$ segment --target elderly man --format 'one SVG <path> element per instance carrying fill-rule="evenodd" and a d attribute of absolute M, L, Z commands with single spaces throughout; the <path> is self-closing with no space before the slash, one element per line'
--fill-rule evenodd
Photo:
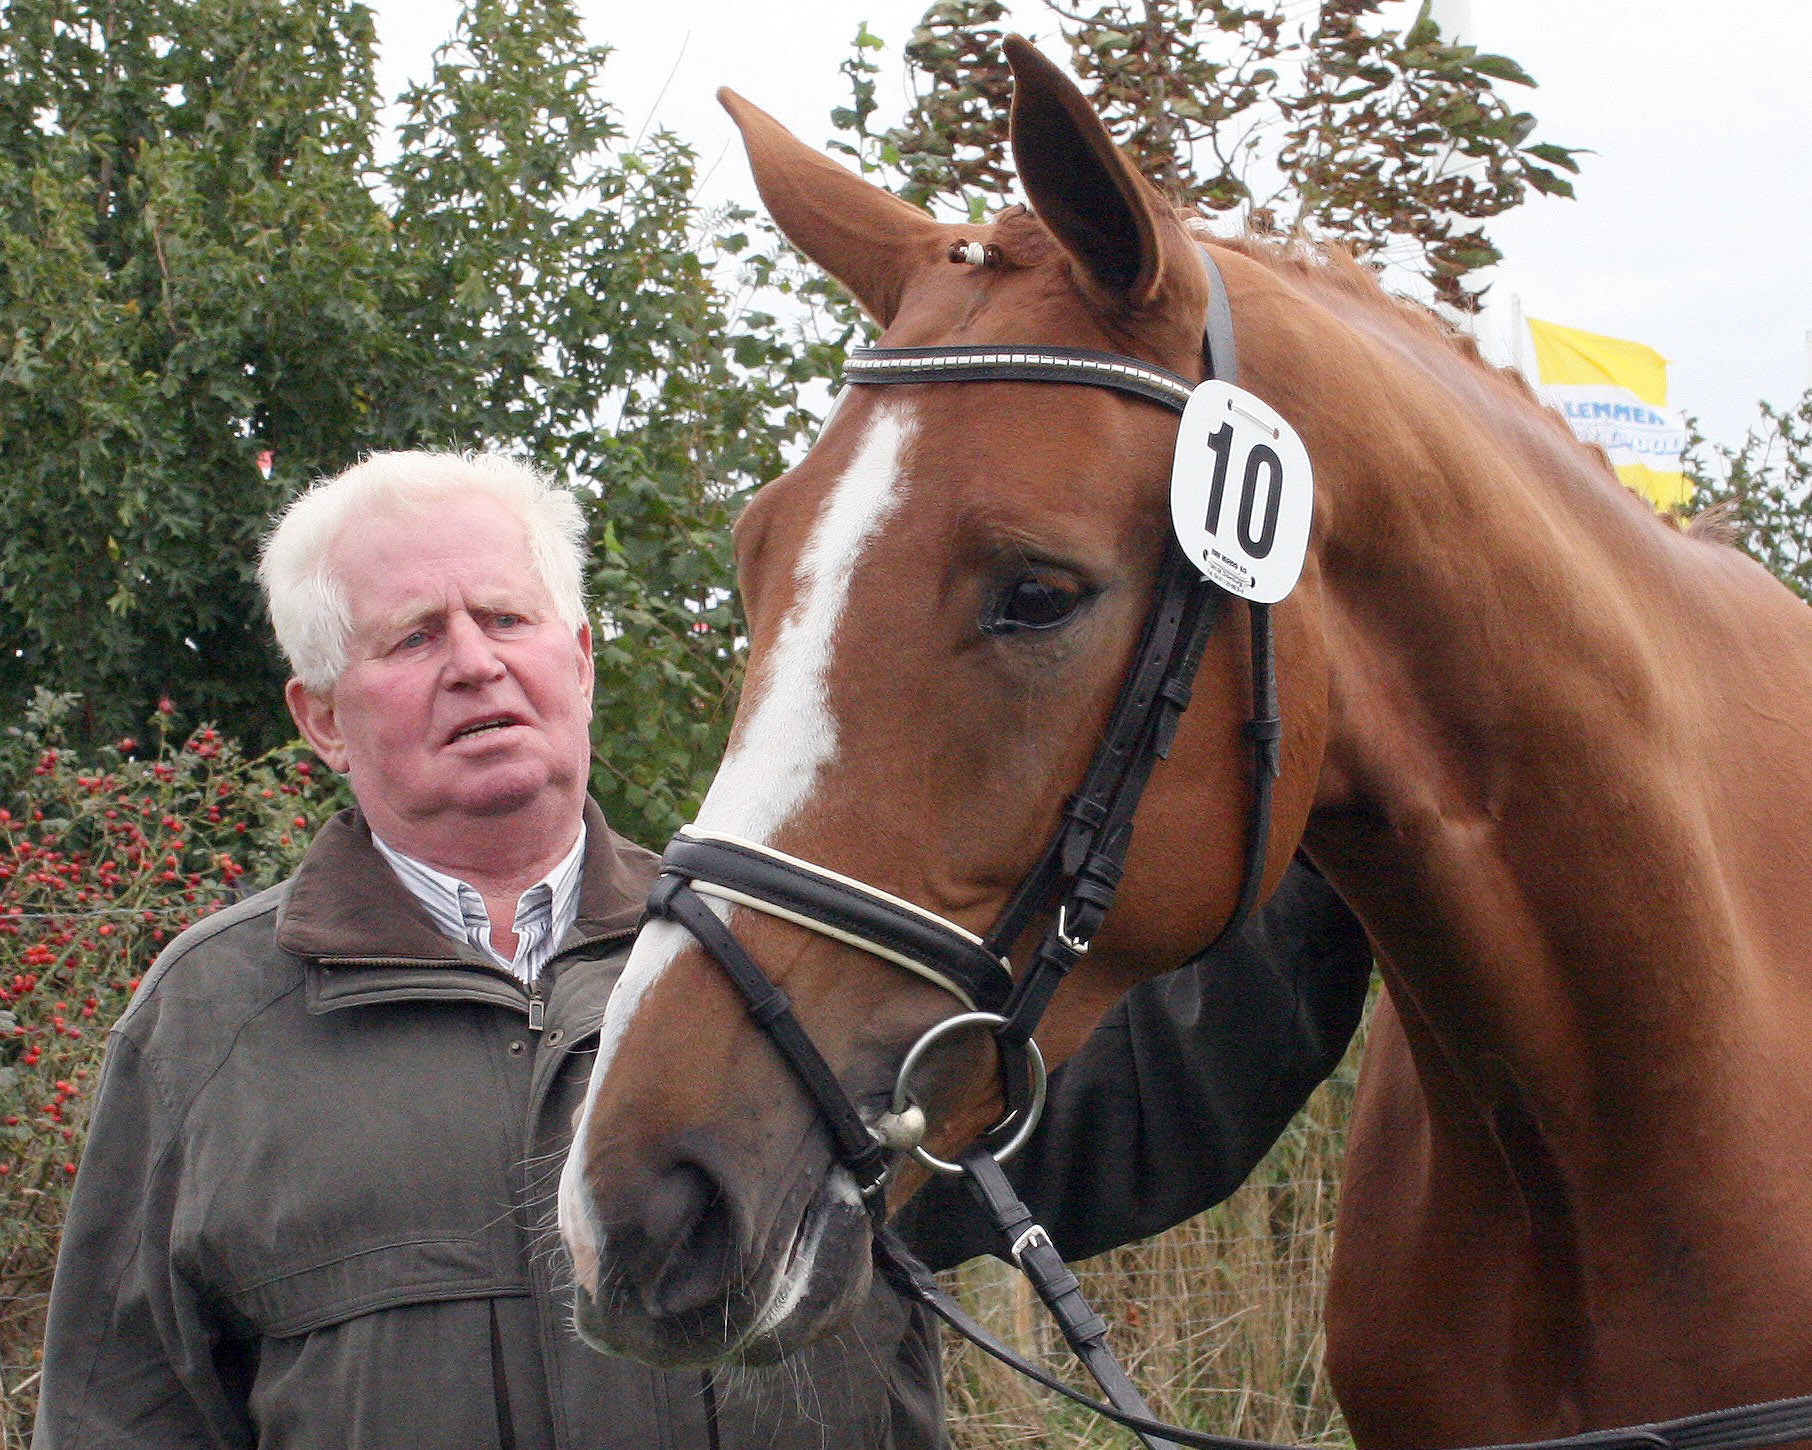
<path fill-rule="evenodd" d="M 570 1332 L 550 1200 L 609 991 L 627 951 L 654 858 L 614 835 L 587 796 L 592 660 L 581 585 L 582 525 L 576 502 L 529 470 L 492 456 L 380 454 L 298 499 L 268 541 L 261 572 L 278 638 L 295 670 L 286 695 L 297 725 L 358 801 L 323 829 L 295 877 L 190 929 L 162 954 L 114 1032 L 52 1292 L 37 1446 L 556 1447 L 699 1450 L 936 1445 L 941 1439 L 936 1345 L 925 1322 L 881 1287 L 856 1330 L 769 1377 L 660 1372 L 592 1353 Z M 1288 900 L 1208 967 L 1136 996 L 1057 1081 L 1051 1134 L 1029 1151 L 1023 1175 L 1062 1243 L 1084 1252 L 1176 1220 L 1231 1189 L 1339 1054 L 1355 1020 L 1368 966 L 1363 936 L 1322 884 L 1300 874 L 1279 894 Z M 984 1231 L 954 1203 L 934 1198 L 916 1208 L 919 1241 L 945 1262 L 987 1249 Z M 1165 1135 L 1148 1108 L 1187 1130 L 1188 1155 L 1156 1152 Z M 1110 1136 L 1087 1145 L 1080 1125 L 1106 1122 Z M 1232 990 L 1213 990 L 1210 971 L 1232 972 Z"/>

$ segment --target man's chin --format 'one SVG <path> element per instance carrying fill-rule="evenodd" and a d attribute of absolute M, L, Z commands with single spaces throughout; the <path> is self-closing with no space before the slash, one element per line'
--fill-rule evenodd
<path fill-rule="evenodd" d="M 529 848 L 530 855 L 569 845 L 586 798 L 585 764 L 551 760 L 546 749 L 534 749 L 526 739 L 518 747 L 461 758 L 448 750 L 430 758 L 419 772 L 410 772 L 405 790 L 369 791 L 370 780 L 354 773 L 352 788 L 375 832 L 392 844 L 433 862 L 436 842 L 463 859 L 477 845 L 489 850 Z"/>
<path fill-rule="evenodd" d="M 569 801 L 582 804 L 583 793 L 555 779 L 544 759 L 519 750 L 467 762 L 450 773 L 440 799 L 441 815 L 489 821 L 564 805 Z"/>
<path fill-rule="evenodd" d="M 467 820 L 489 822 L 520 816 L 533 811 L 548 802 L 549 793 L 539 789 L 527 788 L 518 790 L 497 790 L 462 793 L 454 799 L 453 803 L 459 817 Z"/>

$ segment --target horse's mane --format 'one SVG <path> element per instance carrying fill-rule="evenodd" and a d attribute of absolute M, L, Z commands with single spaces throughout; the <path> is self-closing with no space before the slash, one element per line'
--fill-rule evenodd
<path fill-rule="evenodd" d="M 1385 291 L 1378 273 L 1355 258 L 1345 247 L 1297 236 L 1283 237 L 1255 233 L 1227 236 L 1211 233 L 1200 214 L 1179 208 L 1177 215 L 1192 232 L 1277 271 L 1298 278 L 1313 288 L 1329 289 L 1388 316 L 1460 357 L 1466 365 L 1493 377 L 1549 420 L 1554 430 L 1583 456 L 1598 475 L 1624 489 L 1603 447 L 1577 438 L 1560 414 L 1537 393 L 1519 368 L 1498 366 L 1485 358 L 1476 338 L 1452 325 L 1435 310 L 1414 299 Z M 1734 546 L 1738 537 L 1729 509 L 1713 507 L 1686 519 L 1670 512 L 1653 511 L 1657 522 L 1710 542 Z"/>
<path fill-rule="evenodd" d="M 1192 234 L 1303 283 L 1308 290 L 1334 293 L 1392 320 L 1460 359 L 1464 365 L 1489 377 L 1546 420 L 1562 447 L 1569 447 L 1598 478 L 1624 489 L 1602 446 L 1577 439 L 1561 415 L 1543 400 L 1518 368 L 1497 366 L 1485 358 L 1476 338 L 1454 326 L 1433 309 L 1414 299 L 1386 291 L 1377 271 L 1354 257 L 1345 247 L 1300 236 L 1250 232 L 1228 235 L 1213 230 L 1207 218 L 1191 208 L 1177 207 L 1174 214 Z M 995 216 L 994 240 L 1009 267 L 1032 267 L 1046 258 L 1058 245 L 1034 212 L 1022 205 L 1010 205 Z M 1653 513 L 1659 523 L 1717 543 L 1736 542 L 1725 510 L 1706 510 L 1686 521 L 1672 514 Z"/>
<path fill-rule="evenodd" d="M 1454 351 L 1471 366 L 1501 379 L 1516 393 L 1539 408 L 1546 406 L 1519 370 L 1498 366 L 1487 361 L 1475 338 L 1451 325 L 1431 308 L 1414 299 L 1385 291 L 1377 272 L 1356 259 L 1345 247 L 1297 236 L 1283 238 L 1257 233 L 1229 236 L 1209 233 L 1199 218 L 1190 213 L 1178 213 L 1192 232 L 1213 239 L 1217 244 L 1266 265 L 1273 271 L 1290 273 L 1311 283 L 1356 299 Z"/>

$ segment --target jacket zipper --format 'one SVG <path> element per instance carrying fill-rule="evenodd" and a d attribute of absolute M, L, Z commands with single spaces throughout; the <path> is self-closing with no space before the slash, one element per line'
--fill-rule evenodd
<path fill-rule="evenodd" d="M 323 965 L 336 966 L 366 965 L 381 966 L 410 966 L 423 964 L 424 959 L 411 958 L 339 957 L 324 957 L 319 959 Z M 528 1030 L 538 1034 L 544 1030 L 546 1006 L 539 979 L 529 990 L 528 1009 Z M 585 948 L 601 945 L 633 934 L 633 929 L 598 934 L 584 938 L 554 955 L 558 957 L 575 953 Z M 493 971 L 503 975 L 512 975 L 488 963 L 483 964 L 463 961 L 443 962 L 436 960 L 431 965 L 454 965 Z"/>
<path fill-rule="evenodd" d="M 626 934 L 621 932 L 613 932 L 585 938 L 554 954 L 543 964 L 535 982 L 530 988 L 528 1004 L 528 1030 L 533 1033 L 542 1033 L 545 1023 L 545 1001 L 542 995 L 542 984 L 548 966 L 559 957 L 575 953 L 587 947 L 600 945 Z"/>

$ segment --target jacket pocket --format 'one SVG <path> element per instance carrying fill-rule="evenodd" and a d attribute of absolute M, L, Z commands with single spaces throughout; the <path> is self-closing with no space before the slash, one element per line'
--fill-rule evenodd
<path fill-rule="evenodd" d="M 248 1407 L 261 1450 L 396 1450 L 400 1445 L 435 1450 L 499 1450 L 547 1443 L 539 1431 L 524 1437 L 514 1421 L 525 1413 L 545 1421 L 545 1408 L 504 1399 L 505 1380 L 498 1373 L 497 1307 L 526 1293 L 525 1284 L 499 1281 L 482 1238 L 424 1236 L 401 1242 L 379 1243 L 238 1285 L 224 1296 L 257 1343 Z"/>
<path fill-rule="evenodd" d="M 490 1246 L 480 1237 L 428 1236 L 365 1247 L 228 1288 L 223 1295 L 234 1314 L 260 1335 L 277 1338 L 300 1335 L 394 1306 L 527 1293 L 526 1283 L 498 1278 Z"/>

